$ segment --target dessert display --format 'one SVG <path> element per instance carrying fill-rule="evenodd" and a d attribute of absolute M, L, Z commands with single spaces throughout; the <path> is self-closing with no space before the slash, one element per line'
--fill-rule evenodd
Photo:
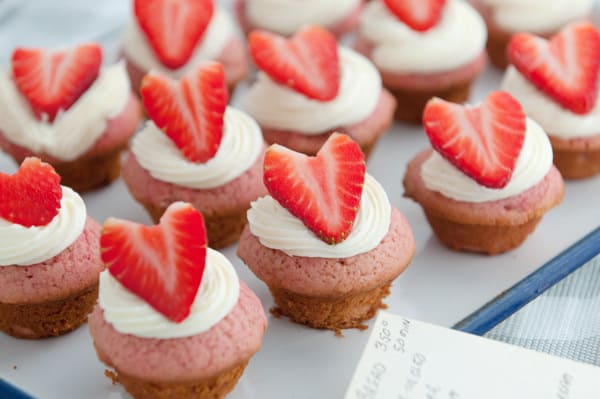
<path fill-rule="evenodd" d="M 60 335 L 69 332 L 84 323 L 96 300 L 98 293 L 98 276 L 103 269 L 99 249 L 100 226 L 86 214 L 86 207 L 80 196 L 70 188 L 60 185 L 60 177 L 49 164 L 42 162 L 37 158 L 26 158 L 13 176 L 0 173 L 0 239 L 2 243 L 0 250 L 0 331 L 18 338 L 36 339 Z"/>
<path fill-rule="evenodd" d="M 248 224 L 241 236 L 237 254 L 256 276 L 267 284 L 276 304 L 276 314 L 288 316 L 292 321 L 313 327 L 338 331 L 345 328 L 364 328 L 363 321 L 373 317 L 389 292 L 392 281 L 407 267 L 415 251 L 415 245 L 411 229 L 403 215 L 391 206 L 384 190 L 375 179 L 365 173 L 364 157 L 358 145 L 346 135 L 333 133 L 314 158 L 295 152 L 276 144 L 268 149 L 265 156 L 264 181 L 270 194 L 255 201 L 248 213 Z"/>
<path fill-rule="evenodd" d="M 393 121 L 395 102 L 390 93 L 381 86 L 381 79 L 375 67 L 364 57 L 347 48 L 338 46 L 334 36 L 324 29 L 316 26 L 308 26 L 300 29 L 290 40 L 265 31 L 254 31 L 249 38 L 250 51 L 255 63 L 260 70 L 257 79 L 248 90 L 244 99 L 245 108 L 260 124 L 265 140 L 269 143 L 277 143 L 297 151 L 310 155 L 316 154 L 334 130 L 346 134 L 358 143 L 367 157 L 381 136 L 387 132 Z"/>
<path fill-rule="evenodd" d="M 246 213 L 251 201 L 267 193 L 262 181 L 262 158 L 265 146 L 259 126 L 249 115 L 227 105 L 228 97 L 223 67 L 215 62 L 207 62 L 193 70 L 178 81 L 154 72 L 144 78 L 141 89 L 142 100 L 150 120 L 142 131 L 134 138 L 123 167 L 123 178 L 133 197 L 144 206 L 153 219 L 157 221 L 171 203 L 178 201 L 190 202 L 204 214 L 210 245 L 214 248 L 224 247 L 236 241 L 246 223 Z"/>
<path fill-rule="evenodd" d="M 384 86 L 393 94 L 397 101 L 396 120 L 420 124 L 424 106 L 431 97 L 435 96 L 451 101 L 461 103 L 468 100 L 472 83 L 483 70 L 486 63 L 485 45 L 486 39 L 486 27 L 481 17 L 467 2 L 459 0 L 377 0 L 367 4 L 361 17 L 360 28 L 355 48 L 372 60 L 381 74 Z"/>
<path fill-rule="evenodd" d="M 507 251 L 519 246 L 534 229 L 544 213 L 562 201 L 564 185 L 561 175 L 552 164 L 552 150 L 545 131 L 532 119 L 526 117 L 520 105 L 509 93 L 498 91 L 490 94 L 481 105 L 473 106 L 463 106 L 435 98 L 428 103 L 424 112 L 423 125 L 433 148 L 419 152 L 408 165 L 404 181 L 405 195 L 420 204 L 437 238 L 445 245 L 456 250 L 480 252 L 492 255 Z"/>
<path fill-rule="evenodd" d="M 529 32 L 546 38 L 555 34 L 568 23 L 591 17 L 594 0 L 554 0 L 550 1 L 542 0 L 471 0 L 472 5 L 477 8 L 485 20 L 488 31 L 487 48 L 488 54 L 493 64 L 502 69 L 507 67 L 509 62 L 506 53 L 508 44 L 512 35 L 521 32 Z"/>
<path fill-rule="evenodd" d="M 101 68 L 102 50 L 97 44 L 82 44 L 73 48 L 56 51 L 32 48 L 18 48 L 13 52 L 11 72 L 0 72 L 0 147 L 18 163 L 31 156 L 35 156 L 51 164 L 61 176 L 64 184 L 79 192 L 103 186 L 118 177 L 120 170 L 120 154 L 135 131 L 141 118 L 141 109 L 138 99 L 131 94 L 129 80 L 123 63 Z"/>
<path fill-rule="evenodd" d="M 239 22 L 243 30 L 248 33 L 256 29 L 265 30 L 282 35 L 290 36 L 305 25 L 320 25 L 339 37 L 355 29 L 358 23 L 364 0 L 311 0 L 299 2 L 294 0 L 281 0 L 277 1 L 267 0 L 235 0 L 235 7 Z"/>
<path fill-rule="evenodd" d="M 127 62 L 127 68 L 134 91 L 138 92 L 143 77 L 150 71 L 155 71 L 173 78 L 180 78 L 193 70 L 203 62 L 212 60 L 220 62 L 224 67 L 229 91 L 233 92 L 236 85 L 245 78 L 248 72 L 248 63 L 244 41 L 237 34 L 233 19 L 225 9 L 212 0 L 133 0 L 134 17 L 126 28 L 122 40 L 122 53 Z"/>
<path fill-rule="evenodd" d="M 100 276 L 98 303 L 89 318 L 90 331 L 99 359 L 114 371 L 109 372 L 113 380 L 121 384 L 135 398 L 220 398 L 233 389 L 251 357 L 259 350 L 266 327 L 266 317 L 259 299 L 238 277 L 232 265 L 222 254 L 207 247 L 207 238 L 202 215 L 189 204 L 178 201 L 168 208 L 157 226 L 144 226 L 128 221 L 110 218 L 104 224 L 101 238 L 102 258 L 107 268 Z"/>
<path fill-rule="evenodd" d="M 520 101 L 526 114 L 537 121 L 549 135 L 554 154 L 554 163 L 565 179 L 580 179 L 600 174 L 600 103 L 598 102 L 600 65 L 600 33 L 591 22 L 577 22 L 568 25 L 556 35 L 548 40 L 529 34 L 524 33 L 515 35 L 509 44 L 508 53 L 511 65 L 507 70 L 502 83 L 502 87 Z"/>

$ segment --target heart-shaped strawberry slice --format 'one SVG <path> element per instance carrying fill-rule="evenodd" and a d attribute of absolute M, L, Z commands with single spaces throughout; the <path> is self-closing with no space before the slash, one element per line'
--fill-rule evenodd
<path fill-rule="evenodd" d="M 99 73 L 102 59 L 102 51 L 100 46 L 96 44 L 84 44 L 68 50 L 52 51 L 30 48 L 17 48 L 12 54 L 12 70 L 13 78 L 19 90 L 27 100 L 36 116 L 41 119 L 46 115 L 49 121 L 53 121 L 60 110 L 68 110 L 96 79 Z"/>
<path fill-rule="evenodd" d="M 446 2 L 446 0 L 383 0 L 386 6 L 397 18 L 413 30 L 421 32 L 427 31 L 437 25 L 441 18 Z"/>
<path fill-rule="evenodd" d="M 276 144 L 271 146 L 266 152 L 264 162 L 264 182 L 271 196 L 292 214 L 297 217 L 314 233 L 322 240 L 329 244 L 336 244 L 346 239 L 350 233 L 359 208 L 365 176 L 365 159 L 360 147 L 346 135 L 334 133 L 327 140 L 316 156 L 312 157 L 291 150 Z"/>
<path fill-rule="evenodd" d="M 107 219 L 104 224 L 100 241 L 101 247 L 101 257 L 111 274 L 127 289 L 142 299 L 156 310 L 174 322 L 181 322 L 188 316 L 200 285 L 205 267 L 207 239 L 203 216 L 188 203 L 177 202 L 170 205 L 162 216 L 158 225 L 150 227 L 123 220 L 112 218 Z"/>
<path fill-rule="evenodd" d="M 208 62 L 201 65 L 178 81 L 152 72 L 143 78 L 140 91 L 143 103 L 148 115 L 153 121 L 175 144 L 187 159 L 193 162 L 205 163 L 215 155 L 222 139 L 224 114 L 228 100 L 228 95 L 223 68 L 221 64 L 214 62 Z"/>
<path fill-rule="evenodd" d="M 50 165 L 37 158 L 26 158 L 22 163 L 18 171 L 13 175 L 0 174 L 0 217 L 10 222 L 27 227 L 48 225 L 58 213 L 61 206 L 62 190 L 60 183 L 60 177 Z"/>
<path fill-rule="evenodd" d="M 519 103 L 509 93 L 497 91 L 490 94 L 481 105 L 473 107 L 461 105 L 434 98 L 428 102 L 424 111 L 423 122 L 427 134 L 432 145 L 438 153 L 468 176 L 483 186 L 498 189 L 504 187 L 510 180 L 524 141 L 526 129 L 526 117 Z"/>
<path fill-rule="evenodd" d="M 184 65 L 190 58 L 196 46 L 203 36 L 214 12 L 213 0 L 134 0 L 134 12 L 139 25 L 147 38 L 156 55 L 164 66 L 172 69 L 176 69 Z"/>
<path fill-rule="evenodd" d="M 540 90 L 552 98 L 566 109 L 578 114 L 585 114 L 592 110 L 595 106 L 598 94 L 598 78 L 600 71 L 600 33 L 591 22 L 579 22 L 570 24 L 549 40 L 525 33 L 516 34 L 512 38 L 507 49 L 508 58 L 521 74 Z"/>
<path fill-rule="evenodd" d="M 253 31 L 249 37 L 249 45 L 252 56 L 257 66 L 276 82 L 289 87 L 295 91 L 315 100 L 328 101 L 335 98 L 339 90 L 341 73 L 339 64 L 337 42 L 335 36 L 323 28 L 316 26 L 308 26 L 301 29 L 290 39 L 265 31 Z"/>

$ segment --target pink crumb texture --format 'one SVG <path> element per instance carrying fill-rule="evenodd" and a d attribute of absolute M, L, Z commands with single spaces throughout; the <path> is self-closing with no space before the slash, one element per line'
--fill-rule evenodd
<path fill-rule="evenodd" d="M 342 259 L 290 256 L 281 251 L 265 247 L 260 243 L 259 239 L 252 234 L 247 225 L 241 236 L 237 255 L 244 261 L 257 277 L 270 286 L 277 286 L 300 294 L 319 297 L 336 297 L 370 290 L 394 279 L 407 267 L 415 251 L 415 244 L 411 228 L 403 215 L 393 207 L 389 231 L 377 247 L 365 253 Z"/>
<path fill-rule="evenodd" d="M 36 303 L 61 299 L 80 291 L 98 282 L 99 274 L 104 268 L 100 255 L 99 241 L 101 228 L 99 224 L 88 216 L 83 232 L 77 240 L 62 252 L 52 258 L 40 263 L 27 266 L 0 266 L 0 302 L 13 304 Z"/>
<path fill-rule="evenodd" d="M 260 349 L 263 334 L 267 326 L 266 317 L 260 299 L 240 280 L 240 292 L 238 303 L 227 316 L 207 331 L 196 335 L 182 338 L 165 339 L 143 338 L 117 332 L 103 317 L 103 311 L 100 306 L 96 305 L 88 320 L 90 331 L 99 357 L 106 365 L 131 376 L 146 380 L 165 382 L 190 381 L 212 377 L 246 360 Z"/>

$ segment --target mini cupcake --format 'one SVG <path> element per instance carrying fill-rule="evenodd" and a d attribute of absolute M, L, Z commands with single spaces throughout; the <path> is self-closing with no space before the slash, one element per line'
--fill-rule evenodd
<path fill-rule="evenodd" d="M 64 334 L 83 324 L 97 299 L 99 274 L 103 269 L 99 249 L 100 226 L 86 215 L 85 204 L 79 195 L 69 188 L 60 185 L 60 177 L 51 166 L 35 158 L 26 158 L 17 172 L 11 176 L 0 173 L 0 238 L 2 245 L 0 252 L 0 331 L 18 338 L 36 339 Z"/>
<path fill-rule="evenodd" d="M 180 78 L 192 71 L 201 63 L 210 60 L 217 61 L 224 65 L 227 84 L 231 93 L 237 84 L 245 79 L 248 71 L 248 61 L 244 43 L 235 30 L 235 25 L 232 18 L 224 8 L 216 4 L 214 0 L 133 0 L 134 17 L 125 30 L 122 40 L 122 52 L 127 62 L 127 68 L 134 91 L 138 92 L 143 77 L 150 71 L 159 72 L 172 78 Z"/>
<path fill-rule="evenodd" d="M 600 173 L 600 104 L 598 100 L 600 87 L 598 79 L 600 72 L 600 33 L 589 21 L 570 24 L 548 41 L 529 34 L 519 34 L 514 36 L 508 48 L 508 55 L 512 65 L 507 70 L 501 87 L 520 101 L 526 114 L 537 121 L 548 134 L 554 151 L 554 163 L 564 178 L 571 179 L 586 178 Z"/>
<path fill-rule="evenodd" d="M 450 101 L 462 103 L 468 99 L 473 81 L 484 69 L 486 62 L 485 48 L 486 30 L 483 20 L 467 2 L 459 0 L 411 1 L 402 0 L 377 0 L 369 3 L 365 8 L 361 20 L 358 38 L 354 47 L 373 61 L 381 74 L 384 85 L 397 99 L 396 120 L 420 124 L 425 103 L 432 97 L 437 96 Z"/>
<path fill-rule="evenodd" d="M 386 193 L 376 180 L 365 173 L 364 157 L 358 145 L 345 135 L 334 133 L 315 157 L 309 157 L 277 145 L 270 146 L 265 155 L 264 180 L 270 194 L 254 202 L 248 213 L 248 224 L 240 239 L 238 254 L 256 276 L 268 285 L 277 306 L 274 313 L 288 316 L 292 321 L 313 327 L 338 331 L 345 328 L 366 328 L 362 323 L 373 316 L 382 305 L 382 299 L 388 295 L 392 281 L 407 267 L 415 251 L 415 245 L 411 229 L 404 217 L 390 205 Z"/>
<path fill-rule="evenodd" d="M 203 64 L 178 81 L 152 72 L 144 78 L 141 90 L 142 100 L 151 120 L 134 139 L 123 168 L 123 179 L 134 198 L 143 205 L 156 222 L 171 203 L 178 201 L 190 202 L 205 215 L 210 247 L 219 248 L 229 245 L 237 240 L 246 222 L 246 213 L 251 201 L 267 193 L 262 181 L 262 156 L 266 147 L 260 129 L 254 120 L 246 114 L 226 105 L 228 97 L 222 65 L 215 62 Z"/>
<path fill-rule="evenodd" d="M 137 128 L 141 118 L 141 109 L 138 99 L 132 94 L 124 63 L 101 68 L 102 52 L 97 44 L 84 44 L 71 49 L 51 52 L 47 50 L 18 48 L 13 52 L 11 73 L 0 72 L 0 146 L 19 164 L 28 156 L 36 156 L 52 164 L 61 177 L 64 184 L 80 192 L 100 187 L 117 178 L 120 172 L 120 154 Z"/>
<path fill-rule="evenodd" d="M 290 40 L 264 31 L 255 31 L 248 37 L 252 56 L 260 71 L 256 81 L 249 89 L 244 100 L 246 109 L 259 122 L 267 143 L 277 143 L 308 155 L 315 155 L 331 134 L 336 131 L 347 134 L 358 143 L 367 157 L 381 136 L 387 132 L 393 121 L 395 102 L 391 94 L 382 88 L 380 76 L 374 66 L 365 58 L 349 49 L 338 46 L 334 36 L 323 28 L 311 26 L 300 29 Z"/>
<path fill-rule="evenodd" d="M 564 184 L 560 174 L 552 164 L 552 150 L 545 132 L 535 121 L 526 117 L 519 103 L 506 92 L 493 92 L 480 106 L 463 106 L 435 98 L 428 103 L 424 113 L 423 124 L 433 148 L 422 151 L 408 165 L 404 180 L 405 195 L 420 204 L 435 234 L 441 242 L 452 249 L 486 253 L 491 255 L 507 251 L 520 245 L 533 230 L 545 212 L 562 201 Z"/>
<path fill-rule="evenodd" d="M 311 0 L 299 2 L 295 0 L 281 0 L 277 1 L 267 0 L 236 0 L 235 7 L 242 29 L 247 33 L 259 29 L 286 36 L 290 36 L 305 25 L 318 25 L 324 27 L 338 37 L 354 30 L 358 24 L 364 0 Z"/>
<path fill-rule="evenodd" d="M 590 17 L 595 0 L 471 0 L 472 4 L 477 8 L 485 20 L 488 31 L 487 50 L 493 64 L 502 69 L 506 68 L 509 62 L 506 54 L 507 46 L 513 33 L 528 32 L 547 38 L 555 34 L 568 23 Z"/>
<path fill-rule="evenodd" d="M 218 252 L 206 247 L 207 240 L 202 215 L 188 203 L 173 203 L 164 214 L 158 226 L 142 226 L 131 222 L 110 218 L 104 223 L 101 240 L 102 258 L 108 269 L 101 273 L 98 303 L 89 318 L 90 331 L 99 359 L 115 372 L 108 372 L 114 382 L 120 383 L 136 399 L 220 398 L 233 389 L 251 357 L 259 350 L 266 327 L 266 317 L 259 299 L 238 277 L 231 263 Z"/>

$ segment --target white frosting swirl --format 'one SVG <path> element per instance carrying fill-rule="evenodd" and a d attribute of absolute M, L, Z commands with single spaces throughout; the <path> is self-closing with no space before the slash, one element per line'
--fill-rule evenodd
<path fill-rule="evenodd" d="M 451 164 L 435 151 L 421 166 L 421 176 L 426 187 L 430 190 L 439 192 L 446 197 L 459 201 L 478 203 L 503 199 L 520 194 L 541 181 L 551 168 L 553 158 L 552 149 L 548 138 L 543 129 L 533 119 L 527 118 L 525 139 L 510 180 L 506 186 L 500 189 L 488 188 L 480 185 Z"/>
<path fill-rule="evenodd" d="M 563 107 L 553 99 L 538 89 L 523 76 L 520 73 L 516 68 L 510 66 L 507 70 L 502 83 L 502 89 L 508 92 L 516 98 L 521 104 L 525 113 L 530 117 L 538 122 L 546 131 L 550 135 L 565 139 L 596 136 L 600 134 L 600 101 L 596 101 L 595 107 L 586 114 L 576 114 Z M 598 90 L 598 97 L 600 97 L 600 84 Z"/>
<path fill-rule="evenodd" d="M 231 107 L 227 107 L 224 117 L 224 127 L 222 140 L 215 156 L 205 163 L 194 163 L 185 158 L 173 142 L 151 120 L 147 123 L 145 128 L 133 139 L 131 149 L 140 165 L 145 169 L 155 178 L 159 180 L 194 189 L 206 189 L 221 186 L 233 180 L 247 170 L 255 163 L 263 148 L 263 140 L 260 128 L 252 118 L 243 112 Z"/>
<path fill-rule="evenodd" d="M 201 39 L 196 46 L 189 60 L 182 66 L 174 70 L 164 66 L 156 56 L 152 48 L 145 35 L 134 18 L 126 28 L 122 39 L 123 51 L 129 61 L 143 71 L 155 71 L 173 78 L 180 78 L 202 62 L 208 60 L 215 60 L 221 53 L 234 34 L 234 25 L 231 16 L 222 7 L 215 7 L 213 15 Z"/>
<path fill-rule="evenodd" d="M 136 295 L 129 291 L 106 270 L 100 273 L 98 302 L 104 313 L 104 318 L 118 332 L 145 338 L 179 338 L 195 335 L 208 330 L 224 318 L 236 306 L 239 296 L 240 286 L 238 277 L 235 270 L 227 258 L 217 251 L 207 248 L 206 266 L 204 272 L 202 281 L 191 308 L 190 315 L 180 323 L 176 323 L 168 319 Z"/>
<path fill-rule="evenodd" d="M 424 32 L 414 31 L 402 22 L 380 1 L 372 1 L 366 6 L 361 18 L 360 30 L 362 35 L 374 44 L 371 57 L 376 65 L 383 70 L 406 73 L 414 72 L 423 73 L 445 71 L 462 66 L 476 59 L 482 52 L 485 46 L 487 34 L 485 23 L 479 14 L 464 0 L 449 0 L 444 10 L 440 21 L 436 26 Z"/>
<path fill-rule="evenodd" d="M 62 196 L 59 212 L 48 225 L 42 226 L 25 227 L 0 218 L 0 265 L 5 266 L 17 265 L 26 266 L 39 263 L 50 259 L 63 251 L 77 240 L 84 230 L 87 216 L 85 204 L 80 196 L 68 187 L 62 186 Z"/>
<path fill-rule="evenodd" d="M 288 255 L 293 256 L 332 258 L 346 258 L 370 251 L 378 245 L 388 232 L 391 218 L 391 207 L 386 192 L 374 178 L 366 174 L 359 210 L 350 235 L 345 240 L 338 244 L 330 245 L 320 239 L 302 223 L 302 221 L 294 216 L 270 196 L 263 197 L 252 203 L 247 215 L 251 233 L 266 247 L 282 251 Z"/>
<path fill-rule="evenodd" d="M 72 161 L 90 149 L 106 128 L 108 120 L 115 117 L 125 108 L 130 96 L 130 85 L 124 62 L 102 69 L 97 79 L 68 110 L 60 112 L 52 123 L 37 119 L 26 100 L 21 94 L 10 76 L 5 72 L 0 71 L 0 129 L 9 141 L 24 147 L 35 153 L 44 153 L 65 161 Z"/>
<path fill-rule="evenodd" d="M 311 99 L 285 86 L 274 82 L 263 72 L 259 72 L 257 81 L 249 88 L 245 100 L 245 108 L 262 126 L 277 129 L 301 132 L 307 135 L 317 135 L 338 127 L 350 125 L 362 121 L 372 113 L 377 105 L 381 91 L 381 79 L 378 72 L 371 62 L 359 54 L 339 46 L 339 58 L 341 70 L 341 79 L 338 95 L 333 100 L 324 102 Z"/>
<path fill-rule="evenodd" d="M 524 31 L 536 33 L 550 33 L 556 31 L 569 22 L 589 17 L 593 8 L 594 0 L 479 0 L 492 9 L 492 17 L 495 24 L 504 29 L 513 32 L 519 32 Z"/>
<path fill-rule="evenodd" d="M 285 35 L 291 35 L 304 25 L 314 24 L 329 28 L 340 22 L 349 15 L 358 7 L 360 0 L 305 0 L 301 1 L 295 0 L 244 0 L 246 16 L 251 25 Z"/>

